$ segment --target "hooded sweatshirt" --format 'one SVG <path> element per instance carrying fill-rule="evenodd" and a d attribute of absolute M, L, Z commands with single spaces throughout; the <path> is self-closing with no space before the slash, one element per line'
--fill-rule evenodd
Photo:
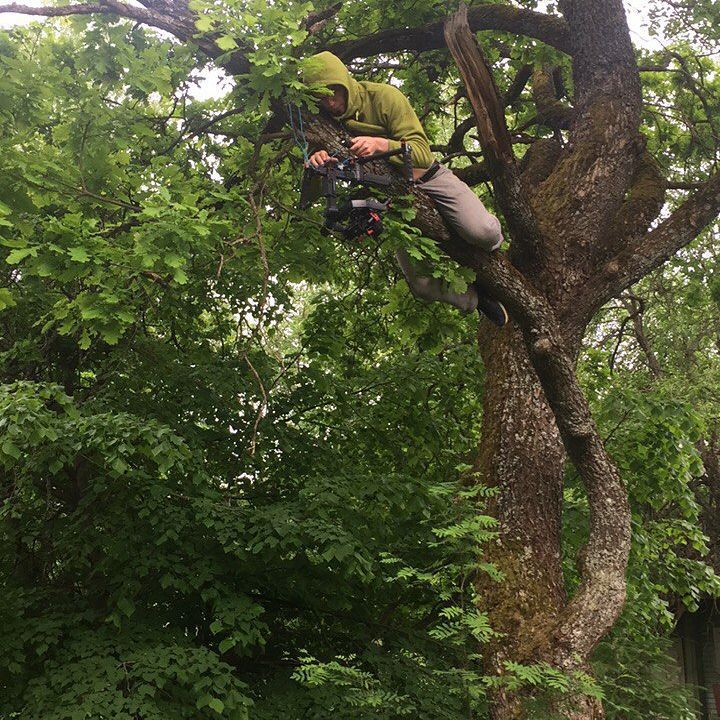
<path fill-rule="evenodd" d="M 404 138 L 412 149 L 413 165 L 418 168 L 428 168 L 434 160 L 426 134 L 417 116 L 405 95 L 393 85 L 363 81 L 356 81 L 339 58 L 330 52 L 325 51 L 313 56 L 311 66 L 305 71 L 304 80 L 309 85 L 317 84 L 325 86 L 340 85 L 347 90 L 348 98 L 346 112 L 337 119 L 342 121 L 352 135 L 388 137 L 390 151 L 401 147 L 400 140 Z M 401 165 L 402 160 L 398 157 L 394 157 L 389 160 Z"/>

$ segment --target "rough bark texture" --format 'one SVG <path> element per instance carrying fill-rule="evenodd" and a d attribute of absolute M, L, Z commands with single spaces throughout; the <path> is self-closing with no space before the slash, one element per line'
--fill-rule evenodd
<path fill-rule="evenodd" d="M 499 543 L 491 550 L 492 559 L 505 578 L 501 583 L 487 582 L 479 576 L 476 583 L 480 609 L 492 618 L 493 625 L 504 633 L 486 652 L 488 659 L 486 670 L 493 674 L 504 675 L 504 661 L 522 662 L 533 657 L 538 637 L 548 632 L 567 604 L 560 562 L 560 533 L 562 477 L 564 454 L 562 442 L 540 383 L 530 362 L 521 332 L 515 327 L 502 332 L 484 323 L 478 338 L 487 374 L 484 402 L 483 432 L 476 467 L 481 481 L 498 491 L 488 510 L 499 520 Z M 492 709 L 493 718 L 503 719 L 522 716 L 519 696 L 499 690 L 495 694 Z"/>

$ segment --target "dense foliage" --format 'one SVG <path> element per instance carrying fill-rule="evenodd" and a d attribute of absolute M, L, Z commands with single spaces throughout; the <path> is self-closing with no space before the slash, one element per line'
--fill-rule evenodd
<path fill-rule="evenodd" d="M 235 36 L 256 39 L 252 73 L 204 98 L 197 81 L 210 71 L 199 52 L 142 27 L 105 17 L 77 18 L 0 33 L 0 604 L 0 716 L 25 719 L 314 718 L 452 720 L 484 716 L 485 689 L 499 678 L 481 676 L 477 656 L 494 632 L 473 604 L 472 574 L 478 569 L 503 582 L 482 554 L 495 529 L 483 506 L 488 490 L 472 476 L 472 457 L 482 422 L 483 369 L 475 347 L 476 318 L 414 301 L 392 263 L 392 247 L 404 243 L 420 256 L 438 252 L 395 217 L 381 246 L 348 246 L 320 233 L 317 212 L 304 215 L 294 209 L 301 159 L 288 136 L 263 136 L 270 105 L 294 75 L 298 59 L 319 41 L 298 28 L 311 5 L 251 3 L 231 8 L 205 7 L 201 32 L 217 31 L 221 49 L 232 50 Z M 716 432 L 720 269 L 710 233 L 598 319 L 581 358 L 582 375 L 604 436 L 630 488 L 635 521 L 629 599 L 621 624 L 597 652 L 596 678 L 566 678 L 548 667 L 510 667 L 502 682 L 537 685 L 540 718 L 544 694 L 577 690 L 603 694 L 610 718 L 687 718 L 689 699 L 669 679 L 667 641 L 681 606 L 692 610 L 702 597 L 720 594 L 702 510 L 712 505 L 699 447 Z M 694 59 L 698 33 L 676 33 L 678 16 L 713 44 L 713 5 L 696 4 L 657 19 L 678 36 L 670 54 L 646 52 L 641 60 L 673 69 L 645 74 L 649 148 L 685 181 L 705 178 L 716 150 L 717 74 L 709 57 Z M 454 71 L 445 52 L 356 68 L 377 80 L 400 80 L 440 146 L 453 130 Z M 348 34 L 441 18 L 445 10 L 423 1 L 410 8 L 369 3 L 343 6 L 338 23 Z M 503 90 L 524 62 L 566 62 L 530 40 L 481 35 Z M 570 470 L 566 490 L 566 558 L 569 578 L 586 527 L 586 501 Z M 507 111 L 511 127 L 524 129 L 534 112 L 529 88 Z M 464 273 L 445 263 L 447 278 L 461 285 Z"/>

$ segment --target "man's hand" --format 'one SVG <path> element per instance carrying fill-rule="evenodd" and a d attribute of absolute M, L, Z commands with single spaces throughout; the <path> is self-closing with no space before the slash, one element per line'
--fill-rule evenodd
<path fill-rule="evenodd" d="M 363 157 L 372 155 L 376 153 L 385 152 L 389 150 L 389 143 L 387 138 L 371 136 L 358 136 L 352 139 L 351 144 L 349 148 L 352 153 L 359 157 Z M 321 150 L 312 154 L 309 158 L 309 163 L 316 167 L 320 166 L 328 162 L 337 162 L 337 158 L 332 156 L 325 150 Z"/>
<path fill-rule="evenodd" d="M 325 150 L 321 150 L 312 154 L 309 158 L 309 163 L 315 167 L 319 167 L 329 161 L 336 162 L 337 158 L 333 157 Z"/>
<path fill-rule="evenodd" d="M 356 156 L 363 157 L 382 152 L 388 151 L 389 147 L 389 142 L 387 138 L 371 136 L 358 136 L 352 139 L 352 143 L 350 149 Z"/>

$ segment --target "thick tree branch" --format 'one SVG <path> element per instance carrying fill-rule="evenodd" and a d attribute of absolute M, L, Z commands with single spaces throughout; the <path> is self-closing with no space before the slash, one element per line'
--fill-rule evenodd
<path fill-rule="evenodd" d="M 661 211 L 665 201 L 666 187 L 666 181 L 657 162 L 648 152 L 644 152 L 640 159 L 628 193 L 628 197 L 619 210 L 615 221 L 615 225 L 610 234 L 616 238 L 614 250 L 618 247 L 625 244 L 626 239 L 630 237 L 636 237 L 646 232 L 651 223 L 656 219 Z"/>
<path fill-rule="evenodd" d="M 61 7 L 47 6 L 35 7 L 22 5 L 15 3 L 0 5 L 0 13 L 16 13 L 37 16 L 53 17 L 80 14 L 112 14 L 156 27 L 168 31 L 183 40 L 189 39 L 195 32 L 193 18 L 188 14 L 169 15 L 153 10 L 112 0 L 102 0 L 104 2 L 84 4 L 74 4 Z"/>
<path fill-rule="evenodd" d="M 503 103 L 505 107 L 512 105 L 520 96 L 532 74 L 533 68 L 532 64 L 524 64 L 519 70 L 503 97 Z"/>
<path fill-rule="evenodd" d="M 502 253 L 486 254 L 448 237 L 445 231 L 442 246 L 457 261 L 475 270 L 481 283 L 508 308 L 512 318 L 521 327 L 530 358 L 552 410 L 566 450 L 586 487 L 590 509 L 590 535 L 581 557 L 581 584 L 550 634 L 536 638 L 527 660 L 543 659 L 569 670 L 578 668 L 582 658 L 586 658 L 615 621 L 623 605 L 625 597 L 625 572 L 630 543 L 630 513 L 625 488 L 613 463 L 604 448 L 566 349 L 566 340 L 561 336 L 555 315 L 546 300 L 535 290 Z"/>
<path fill-rule="evenodd" d="M 310 13 L 302 22 L 302 27 L 306 28 L 311 35 L 315 34 L 321 30 L 329 20 L 337 14 L 342 7 L 343 2 L 338 2 L 331 6 L 319 11 Z"/>
<path fill-rule="evenodd" d="M 523 130 L 531 124 L 542 124 L 555 130 L 568 128 L 574 115 L 573 109 L 559 100 L 557 96 L 553 69 L 547 66 L 541 66 L 532 73 L 532 87 L 533 97 L 537 111 L 537 116 L 534 120 L 520 127 L 519 130 Z"/>
<path fill-rule="evenodd" d="M 560 0 L 559 6 L 569 26 L 573 59 L 573 76 L 575 84 L 575 105 L 581 112 L 600 95 L 620 94 L 626 96 L 630 87 L 636 96 L 640 98 L 640 86 L 638 72 L 622 0 L 606 0 L 600 3 L 595 0 Z"/>
<path fill-rule="evenodd" d="M 540 184 L 550 175 L 557 163 L 562 151 L 560 143 L 556 139 L 541 138 L 530 145 L 520 162 L 521 178 L 527 190 L 532 197 Z"/>
<path fill-rule="evenodd" d="M 474 116 L 469 117 L 464 119 L 455 129 L 447 145 L 448 152 L 458 152 L 462 150 L 464 146 L 464 138 L 471 129 L 475 127 L 476 122 Z"/>
<path fill-rule="evenodd" d="M 487 165 L 484 161 L 479 163 L 474 163 L 466 167 L 455 169 L 453 171 L 455 175 L 468 185 L 472 187 L 491 180 L 491 176 Z"/>
<path fill-rule="evenodd" d="M 36 16 L 54 17 L 59 16 L 66 16 L 79 14 L 108 13 L 108 9 L 101 4 L 76 4 L 59 7 L 37 7 L 22 5 L 15 3 L 0 5 L 0 13 L 13 13 Z"/>
<path fill-rule="evenodd" d="M 598 308 L 665 262 L 679 250 L 697 237 L 704 228 L 720 215 L 720 173 L 716 173 L 703 187 L 691 196 L 668 218 L 652 231 L 628 241 L 619 253 L 591 276 L 572 302 L 563 308 L 561 314 L 566 321 L 575 326 L 584 326 Z"/>
<path fill-rule="evenodd" d="M 133 20 L 168 32 L 185 42 L 192 41 L 209 57 L 214 59 L 227 54 L 217 46 L 212 35 L 198 36 L 194 16 L 186 6 L 179 3 L 170 3 L 167 8 L 162 4 L 164 12 L 124 3 L 117 0 L 104 0 L 100 3 L 76 4 L 60 7 L 47 6 L 35 7 L 16 4 L 0 5 L 0 13 L 17 13 L 37 16 L 54 17 L 81 14 L 109 14 Z M 249 71 L 250 65 L 245 55 L 245 50 L 242 46 L 220 64 L 231 74 L 243 74 Z M 147 6 L 160 7 L 162 3 L 153 3 L 147 2 Z"/>
<path fill-rule="evenodd" d="M 605 250 L 596 240 L 598 228 L 610 225 L 624 201 L 640 157 L 644 149 L 638 132 L 642 99 L 638 72 L 623 6 L 621 0 L 607 0 L 601 4 L 594 0 L 568 0 L 560 5 L 570 25 L 573 48 L 574 107 L 575 113 L 570 132 L 569 142 L 551 175 L 543 184 L 534 200 L 535 206 L 543 208 L 543 228 L 551 229 L 565 226 L 566 231 L 554 239 L 550 265 L 562 263 L 572 268 L 573 282 L 581 283 L 594 269 Z M 578 290 L 567 285 L 558 292 L 576 295 Z M 574 218 L 569 226 L 568 218 Z"/>
<path fill-rule="evenodd" d="M 487 30 L 499 30 L 527 36 L 537 39 L 565 53 L 569 53 L 571 44 L 566 23 L 560 18 L 507 5 L 493 4 L 473 8 L 467 17 L 472 31 Z M 327 49 L 344 59 L 350 59 L 406 50 L 419 50 L 424 51 L 445 47 L 444 30 L 444 22 L 440 21 L 423 27 L 402 29 L 388 29 L 358 40 L 344 41 L 331 45 Z"/>

